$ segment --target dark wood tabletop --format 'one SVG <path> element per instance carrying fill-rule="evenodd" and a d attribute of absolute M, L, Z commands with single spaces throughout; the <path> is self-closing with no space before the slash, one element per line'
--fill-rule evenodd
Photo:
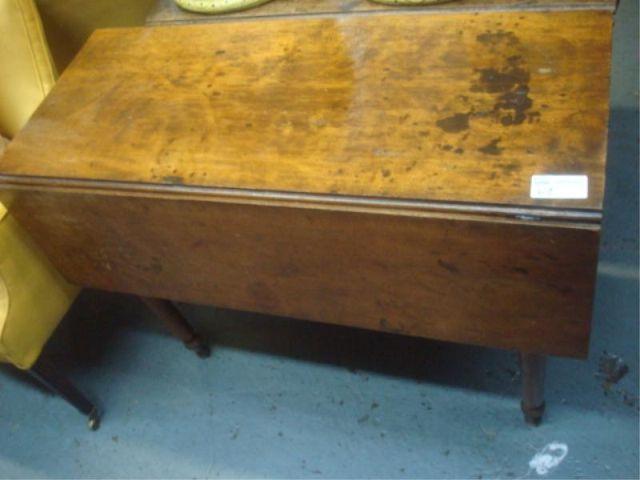
<path fill-rule="evenodd" d="M 236 17 L 234 22 L 105 30 L 96 31 L 26 127 L 17 136 L 0 162 L 1 179 L 6 182 L 109 182 L 140 186 L 221 188 L 245 191 L 512 206 L 555 207 L 598 211 L 602 207 L 607 130 L 611 12 L 588 9 L 526 13 L 513 11 L 459 12 L 437 15 L 424 8 L 409 15 L 396 11 L 371 15 L 337 15 L 324 18 L 244 20 Z M 531 199 L 531 178 L 538 174 L 572 174 L 588 176 L 588 197 L 581 199 Z M 575 1 L 570 5 L 592 5 Z"/>

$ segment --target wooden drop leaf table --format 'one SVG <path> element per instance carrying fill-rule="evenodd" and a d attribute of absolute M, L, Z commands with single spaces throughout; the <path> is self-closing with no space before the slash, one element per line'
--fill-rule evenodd
<path fill-rule="evenodd" d="M 603 0 L 463 1 L 426 8 L 383 7 L 363 1 L 273 1 L 261 8 L 224 17 L 196 17 L 161 4 L 151 27 L 96 30 L 0 161 L 0 181 L 5 200 L 64 275 L 79 285 L 158 298 L 219 306 L 421 337 L 521 351 L 524 383 L 522 407 L 528 422 L 539 422 L 543 409 L 544 355 L 587 356 L 605 176 L 612 2 Z"/>

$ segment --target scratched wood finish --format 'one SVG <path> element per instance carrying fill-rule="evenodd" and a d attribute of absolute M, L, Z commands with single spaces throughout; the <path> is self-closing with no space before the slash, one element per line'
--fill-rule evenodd
<path fill-rule="evenodd" d="M 195 25 L 97 31 L 0 161 L 2 177 L 39 177 L 161 184 L 457 202 L 601 209 L 603 194 L 607 120 L 611 14 L 607 11 L 453 13 L 438 15 L 418 12 L 414 14 L 347 15 L 322 18 L 297 18 Z M 529 196 L 531 174 L 588 174 L 590 194 L 587 200 L 532 200 Z"/>
<path fill-rule="evenodd" d="M 147 19 L 147 24 L 210 22 L 226 21 L 236 18 L 256 18 L 299 15 L 317 15 L 380 12 L 396 10 L 412 13 L 418 9 L 434 13 L 442 13 L 457 12 L 467 10 L 479 11 L 496 10 L 516 10 L 521 11 L 540 10 L 544 11 L 578 9 L 599 9 L 612 11 L 615 7 L 615 0 L 496 0 L 489 2 L 485 0 L 457 0 L 446 3 L 414 8 L 405 6 L 401 7 L 377 4 L 366 0 L 276 0 L 262 6 L 240 12 L 216 16 L 199 14 L 182 10 L 171 0 L 158 0 Z"/>
<path fill-rule="evenodd" d="M 72 282 L 103 289 L 171 299 L 444 340 L 570 356 L 586 356 L 598 244 L 598 229 L 424 217 L 157 198 L 36 191 L 16 194 L 12 211 L 42 243 L 49 256 Z"/>

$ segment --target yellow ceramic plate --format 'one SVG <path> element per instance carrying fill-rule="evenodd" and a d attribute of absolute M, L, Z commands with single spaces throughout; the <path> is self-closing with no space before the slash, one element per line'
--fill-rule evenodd
<path fill-rule="evenodd" d="M 175 3 L 180 7 L 186 10 L 200 13 L 217 14 L 247 9 L 261 5 L 271 0 L 175 0 Z"/>
<path fill-rule="evenodd" d="M 455 0 L 370 0 L 370 1 L 383 4 L 390 5 L 400 5 L 415 6 L 426 5 L 449 2 Z"/>

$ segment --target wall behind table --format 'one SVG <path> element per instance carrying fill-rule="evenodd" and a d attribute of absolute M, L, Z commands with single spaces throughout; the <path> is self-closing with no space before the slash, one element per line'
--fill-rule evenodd
<path fill-rule="evenodd" d="M 92 32 L 97 28 L 131 26 L 143 25 L 147 14 L 154 4 L 156 0 L 36 0 L 53 57 L 59 73 L 63 71 L 79 50 Z"/>

